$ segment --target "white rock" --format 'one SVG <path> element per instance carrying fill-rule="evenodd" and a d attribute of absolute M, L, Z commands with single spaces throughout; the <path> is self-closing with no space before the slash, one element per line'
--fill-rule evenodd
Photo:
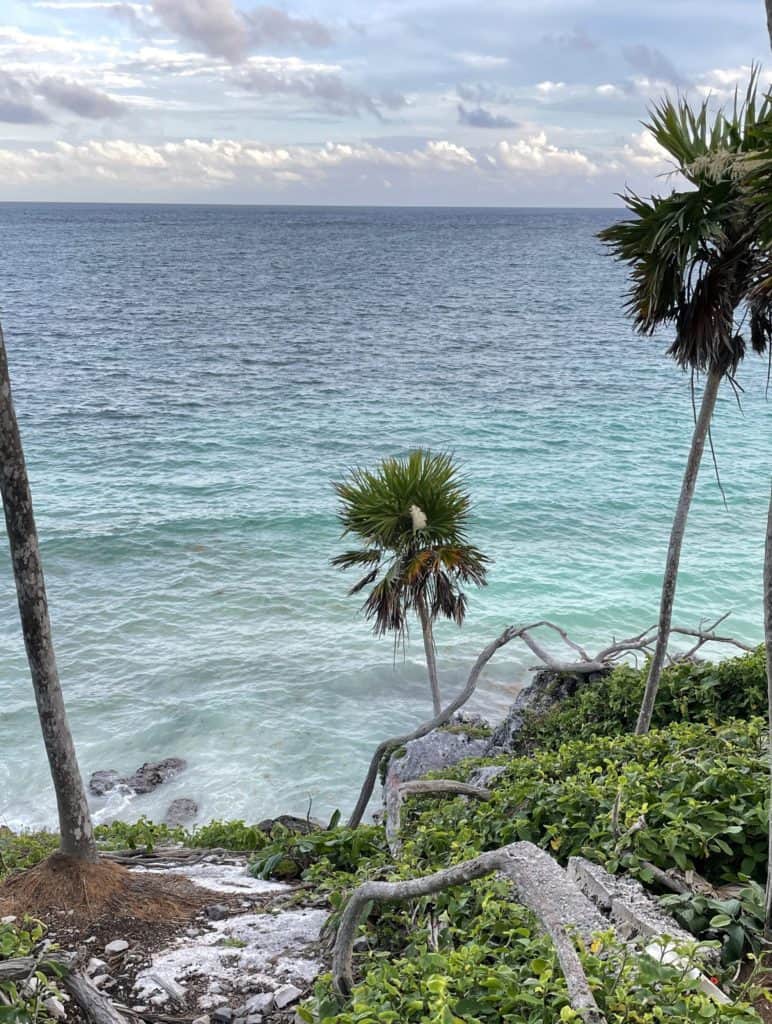
<path fill-rule="evenodd" d="M 64 1020 L 66 1017 L 66 1010 L 61 1001 L 57 998 L 52 996 L 45 1000 L 44 1007 L 49 1015 L 57 1020 Z"/>
<path fill-rule="evenodd" d="M 129 941 L 119 939 L 112 941 L 105 946 L 105 952 L 109 955 L 114 955 L 122 953 L 129 949 Z"/>
<path fill-rule="evenodd" d="M 109 979 L 109 975 L 105 973 L 102 973 L 92 977 L 92 984 L 97 988 L 102 988 Z"/>
<path fill-rule="evenodd" d="M 191 1024 L 210 1024 L 210 1019 L 209 1015 L 203 1015 L 194 1019 Z"/>
<path fill-rule="evenodd" d="M 14 915 L 7 915 L 0 918 L 0 924 L 6 925 L 14 923 L 18 918 Z"/>
<path fill-rule="evenodd" d="M 302 991 L 293 985 L 286 985 L 277 990 L 273 996 L 274 1004 L 277 1009 L 283 1009 L 299 999 L 303 995 Z"/>
<path fill-rule="evenodd" d="M 149 981 L 155 982 L 162 989 L 175 1001 L 180 1002 L 184 997 L 187 990 L 172 978 L 159 972 L 152 972 L 147 975 Z"/>
<path fill-rule="evenodd" d="M 274 999 L 274 994 L 270 992 L 254 995 L 246 1001 L 244 1006 L 247 1015 L 262 1013 L 266 1011 L 272 1006 Z"/>
<path fill-rule="evenodd" d="M 87 965 L 86 972 L 90 977 L 104 972 L 107 967 L 106 961 L 95 957 L 92 957 Z"/>
<path fill-rule="evenodd" d="M 158 1007 L 162 1006 L 168 1002 L 169 998 L 168 994 L 165 992 L 160 992 L 155 995 L 151 996 L 149 1001 L 152 1006 Z"/>

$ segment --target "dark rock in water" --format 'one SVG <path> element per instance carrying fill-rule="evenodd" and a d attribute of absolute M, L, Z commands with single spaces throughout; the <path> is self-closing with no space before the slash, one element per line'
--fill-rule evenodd
<path fill-rule="evenodd" d="M 421 738 L 408 742 L 404 748 L 395 752 L 389 762 L 386 781 L 387 789 L 402 782 L 421 778 L 429 772 L 447 768 L 467 758 L 483 756 L 489 742 L 488 738 L 471 735 L 464 730 L 465 725 L 476 731 L 488 724 L 478 717 L 469 715 L 469 720 L 461 716 L 454 717 L 448 726 L 434 730 Z"/>
<path fill-rule="evenodd" d="M 487 744 L 484 756 L 494 756 L 504 753 L 512 753 L 520 750 L 517 737 L 527 717 L 540 716 L 562 701 L 574 695 L 578 690 L 603 678 L 608 673 L 600 672 L 584 674 L 564 674 L 551 669 L 544 669 L 535 673 L 531 683 L 518 694 L 505 719 L 496 729 Z"/>
<path fill-rule="evenodd" d="M 89 783 L 89 789 L 92 794 L 96 796 L 102 796 L 117 787 L 121 781 L 118 771 L 110 770 L 101 770 L 93 773 L 90 778 Z"/>
<path fill-rule="evenodd" d="M 187 767 L 186 761 L 179 758 L 168 758 L 158 762 L 151 762 L 143 764 L 135 773 L 124 780 L 126 785 L 139 795 L 151 792 L 161 784 L 174 777 Z"/>
<path fill-rule="evenodd" d="M 151 792 L 161 784 L 174 777 L 187 766 L 185 760 L 178 758 L 168 758 L 161 761 L 145 763 L 130 776 L 122 777 L 114 770 L 104 770 L 93 773 L 89 781 L 89 789 L 95 796 L 102 796 L 118 787 L 123 786 L 137 794 L 145 794 Z"/>
<path fill-rule="evenodd" d="M 303 834 L 321 830 L 324 826 L 319 822 L 313 819 L 300 818 L 292 815 L 280 815 L 275 818 L 265 819 L 259 822 L 256 827 L 262 831 L 268 833 L 272 831 L 274 825 L 279 824 L 290 831 Z"/>
<path fill-rule="evenodd" d="M 163 820 L 164 824 L 171 827 L 183 826 L 192 822 L 195 818 L 198 812 L 198 804 L 192 799 L 183 797 L 175 799 L 170 803 Z"/>

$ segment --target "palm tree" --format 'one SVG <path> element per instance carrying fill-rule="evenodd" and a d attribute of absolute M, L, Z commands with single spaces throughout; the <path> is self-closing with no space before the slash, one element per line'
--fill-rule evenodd
<path fill-rule="evenodd" d="M 764 924 L 764 933 L 767 940 L 772 940 L 772 495 L 771 493 L 768 514 L 765 550 L 764 573 L 764 610 L 766 665 L 768 700 L 768 755 L 770 771 L 770 801 L 768 811 L 768 853 Z"/>
<path fill-rule="evenodd" d="M 416 614 L 421 626 L 434 711 L 437 715 L 442 709 L 432 624 L 441 616 L 462 625 L 467 608 L 463 584 L 485 585 L 488 559 L 465 539 L 471 503 L 451 456 L 417 449 L 404 458 L 386 458 L 374 470 L 354 469 L 346 480 L 333 484 L 340 501 L 338 516 L 345 535 L 353 535 L 363 546 L 334 557 L 332 563 L 342 568 L 364 567 L 365 573 L 349 591 L 352 595 L 371 587 L 363 606 L 366 618 L 372 621 L 375 635 L 394 634 L 396 642 L 406 636 L 411 612 Z"/>
<path fill-rule="evenodd" d="M 54 652 L 45 585 L 28 478 L 18 425 L 13 405 L 6 353 L 2 330 L 0 325 L 0 485 L 14 573 L 22 629 L 43 736 L 58 805 L 61 853 L 82 862 L 97 862 L 97 852 L 88 805 L 64 705 Z"/>
<path fill-rule="evenodd" d="M 744 103 L 736 103 L 730 116 L 722 112 L 710 115 L 707 101 L 694 111 L 685 100 L 665 99 L 654 107 L 647 127 L 656 142 L 673 158 L 675 166 L 690 188 L 644 199 L 629 191 L 621 196 L 633 218 L 613 225 L 599 234 L 618 258 L 631 266 L 631 285 L 627 309 L 639 333 L 650 335 L 663 326 L 674 326 L 676 335 L 667 352 L 681 368 L 706 377 L 670 538 L 662 587 L 658 635 L 635 733 L 648 732 L 668 645 L 681 549 L 688 513 L 721 381 L 732 378 L 746 353 L 748 338 L 755 352 L 765 352 L 772 336 L 772 315 L 769 301 L 754 293 L 766 254 L 760 240 L 741 168 L 765 144 L 757 126 L 770 118 L 769 97 L 756 105 L 757 72 L 753 72 Z"/>

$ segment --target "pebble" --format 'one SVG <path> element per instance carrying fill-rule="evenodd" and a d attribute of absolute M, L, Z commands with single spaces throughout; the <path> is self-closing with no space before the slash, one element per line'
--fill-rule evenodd
<path fill-rule="evenodd" d="M 277 990 L 274 994 L 274 1003 L 277 1009 L 283 1009 L 299 999 L 303 995 L 302 991 L 293 985 L 286 985 Z"/>
<path fill-rule="evenodd" d="M 203 1015 L 194 1019 L 191 1024 L 210 1024 L 210 1019 L 209 1015 Z"/>
<path fill-rule="evenodd" d="M 233 1011 L 226 1005 L 215 1010 L 212 1015 L 212 1020 L 218 1024 L 230 1024 L 233 1017 Z"/>
<path fill-rule="evenodd" d="M 90 976 L 96 975 L 104 972 L 107 967 L 106 961 L 95 957 L 92 957 L 89 961 L 85 972 Z"/>
<path fill-rule="evenodd" d="M 105 973 L 102 973 L 92 977 L 92 984 L 97 988 L 102 988 L 109 979 L 109 975 Z"/>
<path fill-rule="evenodd" d="M 105 946 L 105 952 L 109 955 L 113 955 L 122 953 L 129 949 L 129 943 L 125 940 L 118 939 L 112 941 Z"/>
<path fill-rule="evenodd" d="M 262 1024 L 264 1018 L 261 1013 L 254 1013 L 256 1014 L 251 1014 L 246 1017 L 246 1024 Z"/>

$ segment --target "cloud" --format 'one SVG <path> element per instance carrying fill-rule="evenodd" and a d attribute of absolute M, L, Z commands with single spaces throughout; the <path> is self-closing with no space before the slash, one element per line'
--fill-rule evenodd
<path fill-rule="evenodd" d="M 599 47 L 599 43 L 588 34 L 584 29 L 574 28 L 570 33 L 560 33 L 543 37 L 545 42 L 564 50 L 587 53 L 596 51 Z"/>
<path fill-rule="evenodd" d="M 382 118 L 381 106 L 392 110 L 405 106 L 406 100 L 402 95 L 394 93 L 373 97 L 343 80 L 340 66 L 305 62 L 298 58 L 253 57 L 233 71 L 232 80 L 244 90 L 262 95 L 275 94 L 295 95 L 316 101 L 325 109 L 340 114 L 357 114 L 365 110 Z"/>
<path fill-rule="evenodd" d="M 118 117 L 124 114 L 127 109 L 125 104 L 114 99 L 105 93 L 59 77 L 45 77 L 37 83 L 36 90 L 47 102 L 54 106 L 84 118 L 99 119 Z"/>
<path fill-rule="evenodd" d="M 88 119 L 99 119 L 119 116 L 126 112 L 126 106 L 103 92 L 57 76 L 40 76 L 33 74 L 12 75 L 0 69 L 0 121 L 21 124 L 49 123 L 50 118 L 36 106 L 40 98 L 52 106 Z"/>
<path fill-rule="evenodd" d="M 537 83 L 535 88 L 542 96 L 549 96 L 565 91 L 566 85 L 563 81 L 555 81 L 547 80 Z"/>
<path fill-rule="evenodd" d="M 517 171 L 537 171 L 548 173 L 568 172 L 589 175 L 595 174 L 600 168 L 585 155 L 576 149 L 562 149 L 548 142 L 544 131 L 514 142 L 501 141 L 496 148 L 495 159 L 509 169 Z"/>
<path fill-rule="evenodd" d="M 329 45 L 332 40 L 328 29 L 315 19 L 296 18 L 278 9 L 268 6 L 259 6 L 248 12 L 237 11 L 231 0 L 153 0 L 152 9 L 164 27 L 177 35 L 198 45 L 208 54 L 223 58 L 235 64 L 245 60 L 250 49 L 262 45 L 303 45 L 317 47 Z"/>
<path fill-rule="evenodd" d="M 639 44 L 632 46 L 624 47 L 622 52 L 625 59 L 632 68 L 651 79 L 678 86 L 685 85 L 687 81 L 664 54 L 658 49 Z"/>
<path fill-rule="evenodd" d="M 370 144 L 329 143 L 319 147 L 298 146 L 284 147 L 234 140 L 188 140 L 153 145 L 121 140 L 94 140 L 78 145 L 60 142 L 48 149 L 0 150 L 0 175 L 8 184 L 49 183 L 80 181 L 98 181 L 166 189 L 192 185 L 212 187 L 239 180 L 247 182 L 292 182 L 313 181 L 351 166 L 367 168 L 402 170 L 409 173 L 446 172 L 475 169 L 478 162 L 469 149 L 445 140 L 436 140 L 406 151 L 394 151 Z"/>
<path fill-rule="evenodd" d="M 643 131 L 634 135 L 629 143 L 624 145 L 621 155 L 624 163 L 637 170 L 643 170 L 655 173 L 662 173 L 672 170 L 673 164 L 672 159 L 667 153 L 656 141 L 648 131 Z"/>
<path fill-rule="evenodd" d="M 44 124 L 49 120 L 45 113 L 35 106 L 34 99 L 25 84 L 6 72 L 0 70 L 0 122 L 20 125 L 25 124 Z"/>
<path fill-rule="evenodd" d="M 505 115 L 497 115 L 479 105 L 474 108 L 467 108 L 463 103 L 459 103 L 457 107 L 459 123 L 474 127 L 494 129 L 504 129 L 517 127 L 517 122 Z"/>

